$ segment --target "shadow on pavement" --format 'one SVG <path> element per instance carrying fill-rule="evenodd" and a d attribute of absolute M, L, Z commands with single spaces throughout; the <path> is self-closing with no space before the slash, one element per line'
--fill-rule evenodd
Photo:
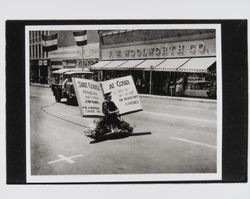
<path fill-rule="evenodd" d="M 134 136 L 149 135 L 153 133 L 149 132 L 139 132 L 137 133 L 133 133 L 130 135 L 129 135 L 122 133 L 115 133 L 107 135 L 105 135 L 102 137 L 95 140 L 90 141 L 90 144 L 94 144 L 105 141 L 109 140 L 122 139 L 130 136 Z"/>
<path fill-rule="evenodd" d="M 153 134 L 150 132 L 139 132 L 137 133 L 133 133 L 129 136 L 135 136 L 148 135 Z"/>
<path fill-rule="evenodd" d="M 73 102 L 70 103 L 66 101 L 61 101 L 60 103 L 70 106 L 75 106 L 73 107 L 78 106 L 78 103 L 76 102 L 77 103 Z"/>

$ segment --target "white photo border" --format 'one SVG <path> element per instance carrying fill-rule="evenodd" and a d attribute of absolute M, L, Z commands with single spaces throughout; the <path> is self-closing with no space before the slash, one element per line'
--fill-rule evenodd
<path fill-rule="evenodd" d="M 26 82 L 26 94 L 25 92 L 26 100 L 26 182 L 29 183 L 89 183 L 112 182 L 148 182 L 189 181 L 209 181 L 222 180 L 222 76 L 221 33 L 221 24 L 193 24 L 148 24 L 126 25 L 100 25 L 102 24 L 87 25 L 25 25 L 25 60 L 26 74 L 25 78 Z M 30 83 L 29 74 L 29 31 L 36 30 L 79 30 L 88 30 L 133 29 L 216 29 L 216 48 L 217 82 L 217 157 L 217 166 L 216 164 L 217 171 L 216 173 L 206 174 L 208 173 L 200 174 L 193 173 L 187 174 L 137 174 L 129 175 L 123 174 L 99 175 L 57 175 L 59 176 L 52 175 L 48 176 L 31 175 L 31 153 L 30 146 L 31 148 L 30 129 L 30 88 L 29 81 Z"/>

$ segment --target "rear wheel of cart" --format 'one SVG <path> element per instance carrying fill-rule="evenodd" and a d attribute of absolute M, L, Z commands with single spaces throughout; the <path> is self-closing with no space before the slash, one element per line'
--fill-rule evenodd
<path fill-rule="evenodd" d="M 68 94 L 67 96 L 67 104 L 71 105 L 72 103 L 73 105 L 73 98 L 70 98 Z"/>
<path fill-rule="evenodd" d="M 77 98 L 76 97 L 72 97 L 72 104 L 76 106 L 78 106 Z"/>

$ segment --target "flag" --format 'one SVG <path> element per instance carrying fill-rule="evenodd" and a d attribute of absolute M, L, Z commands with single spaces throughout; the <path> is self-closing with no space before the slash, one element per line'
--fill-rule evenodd
<path fill-rule="evenodd" d="M 76 42 L 77 46 L 82 46 L 87 44 L 87 31 L 81 31 L 79 32 L 73 32 Z"/>
<path fill-rule="evenodd" d="M 58 43 L 57 34 L 52 34 L 54 35 L 42 35 L 42 40 L 43 50 L 47 52 L 55 50 L 57 50 L 57 46 L 58 48 L 57 43 Z"/>

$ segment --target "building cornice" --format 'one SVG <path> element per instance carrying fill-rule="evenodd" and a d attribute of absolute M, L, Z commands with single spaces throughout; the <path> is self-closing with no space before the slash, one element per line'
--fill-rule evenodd
<path fill-rule="evenodd" d="M 161 39 L 155 40 L 143 41 L 127 43 L 116 44 L 108 45 L 100 45 L 100 49 L 116 48 L 119 47 L 138 46 L 141 45 L 149 45 L 159 43 L 168 43 L 184 41 L 190 41 L 197 40 L 208 39 L 215 38 L 215 33 L 204 33 L 206 34 L 193 35 L 180 37 L 176 37 Z"/>

